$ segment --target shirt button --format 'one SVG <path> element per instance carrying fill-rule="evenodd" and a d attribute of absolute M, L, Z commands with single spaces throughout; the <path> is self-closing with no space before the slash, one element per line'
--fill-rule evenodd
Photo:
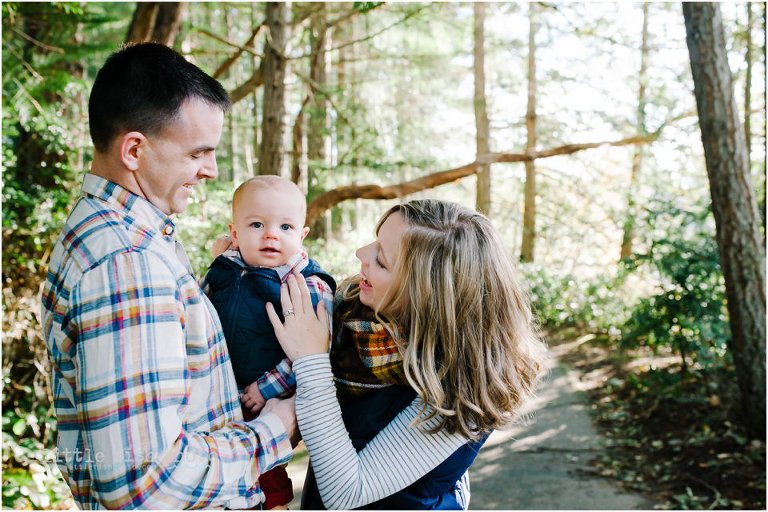
<path fill-rule="evenodd" d="M 169 236 L 173 234 L 174 230 L 172 225 L 169 224 L 164 227 L 163 232 L 166 236 Z"/>

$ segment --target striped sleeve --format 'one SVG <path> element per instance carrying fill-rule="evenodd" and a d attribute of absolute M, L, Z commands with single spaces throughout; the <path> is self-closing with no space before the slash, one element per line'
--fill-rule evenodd
<path fill-rule="evenodd" d="M 270 413 L 250 423 L 234 422 L 212 431 L 194 430 L 184 420 L 200 411 L 187 409 L 200 406 L 190 402 L 190 390 L 206 379 L 206 368 L 190 364 L 191 354 L 209 350 L 207 335 L 193 332 L 190 324 L 200 320 L 199 315 L 187 317 L 184 302 L 174 277 L 158 256 L 145 252 L 126 252 L 102 263 L 85 273 L 72 292 L 71 308 L 65 323 L 69 338 L 78 341 L 73 347 L 76 420 L 83 435 L 83 451 L 91 478 L 91 494 L 103 506 L 109 508 L 155 508 L 174 509 L 221 506 L 259 491 L 257 481 L 258 475 L 291 458 L 290 442 L 280 419 Z M 221 410 L 211 410 L 210 414 L 221 414 Z"/>
<path fill-rule="evenodd" d="M 296 405 L 299 427 L 308 450 L 324 505 L 329 509 L 351 509 L 363 506 L 400 491 L 431 471 L 468 440 L 458 434 L 449 434 L 443 431 L 431 434 L 410 425 L 418 415 L 418 398 L 404 410 L 359 453 L 355 451 L 341 417 L 341 412 L 336 396 L 328 354 L 317 354 L 298 359 L 293 363 L 298 382 Z M 434 418 L 425 424 L 429 429 L 438 420 Z"/>

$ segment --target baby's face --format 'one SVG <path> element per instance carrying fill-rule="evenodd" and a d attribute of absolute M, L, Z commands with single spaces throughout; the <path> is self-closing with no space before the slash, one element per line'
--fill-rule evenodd
<path fill-rule="evenodd" d="M 272 267 L 286 264 L 290 258 L 300 250 L 302 242 L 309 230 L 304 224 L 305 216 L 305 199 L 296 191 L 280 188 L 268 188 L 248 187 L 239 198 L 235 207 L 233 223 L 229 225 L 234 247 L 239 248 L 246 265 Z"/>

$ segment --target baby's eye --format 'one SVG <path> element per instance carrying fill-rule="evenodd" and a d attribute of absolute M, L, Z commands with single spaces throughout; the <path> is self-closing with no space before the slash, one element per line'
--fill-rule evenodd
<path fill-rule="evenodd" d="M 260 222 L 256 221 L 251 223 L 250 226 L 256 228 L 262 228 L 263 226 L 264 225 Z"/>
<path fill-rule="evenodd" d="M 286 231 L 293 229 L 293 226 L 289 224 L 283 224 L 280 226 L 281 230 Z"/>

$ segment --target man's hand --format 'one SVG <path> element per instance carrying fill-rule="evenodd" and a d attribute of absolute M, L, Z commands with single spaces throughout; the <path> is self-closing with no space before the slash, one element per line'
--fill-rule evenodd
<path fill-rule="evenodd" d="M 295 411 L 295 393 L 291 398 L 283 399 L 273 398 L 267 401 L 261 413 L 272 413 L 278 416 L 285 427 L 293 448 L 297 445 L 301 438 L 300 434 L 298 430 L 297 421 Z"/>
<path fill-rule="evenodd" d="M 211 254 L 213 258 L 217 257 L 233 246 L 232 240 L 229 235 L 221 235 L 214 240 L 211 251 Z"/>
<path fill-rule="evenodd" d="M 253 382 L 244 389 L 244 393 L 241 397 L 241 401 L 245 407 L 255 414 L 257 414 L 264 406 L 266 402 L 259 389 L 257 382 Z"/>

